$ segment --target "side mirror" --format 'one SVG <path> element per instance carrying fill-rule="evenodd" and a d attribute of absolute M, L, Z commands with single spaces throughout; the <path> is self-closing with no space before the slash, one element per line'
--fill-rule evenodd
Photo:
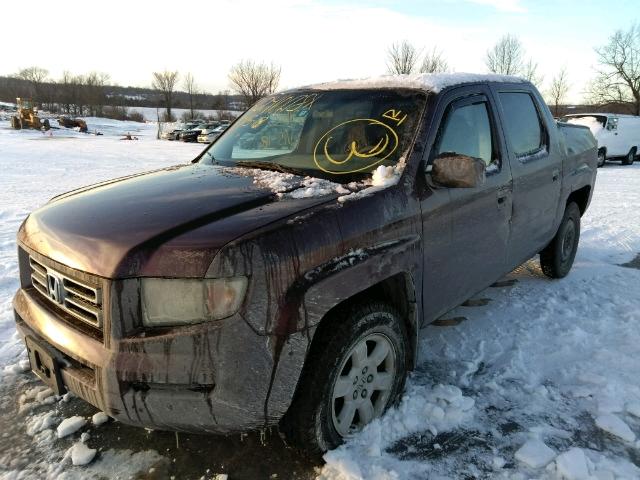
<path fill-rule="evenodd" d="M 485 184 L 486 163 L 481 159 L 459 154 L 442 154 L 433 160 L 431 171 L 431 176 L 434 182 L 445 187 L 456 188 L 471 188 Z"/>

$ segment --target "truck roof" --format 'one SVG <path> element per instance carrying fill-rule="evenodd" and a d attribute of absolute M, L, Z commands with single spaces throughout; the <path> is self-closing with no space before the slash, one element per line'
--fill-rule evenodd
<path fill-rule="evenodd" d="M 419 74 L 386 75 L 357 79 L 348 79 L 310 85 L 301 88 L 306 89 L 327 90 L 350 89 L 379 88 L 404 88 L 417 89 L 432 93 L 437 93 L 448 87 L 462 84 L 491 82 L 504 83 L 529 83 L 525 79 L 515 76 L 491 74 L 453 73 L 443 73 L 431 74 L 423 73 Z"/>

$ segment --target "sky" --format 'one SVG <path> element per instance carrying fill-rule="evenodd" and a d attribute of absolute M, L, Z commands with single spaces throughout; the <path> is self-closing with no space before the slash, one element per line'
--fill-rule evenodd
<path fill-rule="evenodd" d="M 26 3 L 11 1 L 2 3 L 0 28 L 4 42 L 0 52 L 0 75 L 13 74 L 21 68 L 35 65 L 48 69 L 52 78 L 59 78 L 64 70 L 79 74 L 95 70 L 108 73 L 113 84 L 150 87 L 152 72 L 166 69 L 192 73 L 201 88 L 212 93 L 229 88 L 227 75 L 233 65 L 244 58 L 275 64 L 282 67 L 280 89 L 337 79 L 365 77 L 387 73 L 386 52 L 391 44 L 405 40 L 426 51 L 436 47 L 443 52 L 452 71 L 482 73 L 487 71 L 484 60 L 487 51 L 502 36 L 510 32 L 520 38 L 528 57 L 537 62 L 544 79 L 541 90 L 546 90 L 554 75 L 566 65 L 571 86 L 568 101 L 578 103 L 588 82 L 594 75 L 597 65 L 594 47 L 605 44 L 612 33 L 640 21 L 640 11 L 637 0 L 613 0 L 609 2 L 585 0 L 376 0 L 361 1 L 329 0 L 227 0 L 184 2 L 176 1 L 121 1 L 30 0 Z"/>

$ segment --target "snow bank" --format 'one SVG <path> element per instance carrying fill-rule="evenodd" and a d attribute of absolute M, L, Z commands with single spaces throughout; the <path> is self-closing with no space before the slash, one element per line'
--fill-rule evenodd
<path fill-rule="evenodd" d="M 636 436 L 626 423 L 614 414 L 604 414 L 597 417 L 595 420 L 596 425 L 601 429 L 608 433 L 628 442 L 635 442 Z"/>
<path fill-rule="evenodd" d="M 70 448 L 69 452 L 72 462 L 73 466 L 81 466 L 89 464 L 94 458 L 98 450 L 89 448 L 86 444 L 81 441 L 76 443 Z"/>
<path fill-rule="evenodd" d="M 555 461 L 557 474 L 567 480 L 588 480 L 589 476 L 589 470 L 586 457 L 582 449 L 574 447 L 558 456 Z"/>
<path fill-rule="evenodd" d="M 469 83 L 484 82 L 502 82 L 521 83 L 527 81 L 519 77 L 505 75 L 461 73 L 415 74 L 388 75 L 357 79 L 349 79 L 311 85 L 301 88 L 308 88 L 322 90 L 355 89 L 378 88 L 407 88 L 418 89 L 436 93 L 450 86 Z"/>
<path fill-rule="evenodd" d="M 102 412 L 98 412 L 92 416 L 92 422 L 94 426 L 99 426 L 105 423 L 109 420 L 109 417 L 106 413 Z"/>
<path fill-rule="evenodd" d="M 28 435 L 33 436 L 42 431 L 47 429 L 51 429 L 58 421 L 54 411 L 49 411 L 28 418 L 27 423 L 26 421 L 27 433 Z"/>
<path fill-rule="evenodd" d="M 432 386 L 418 385 L 411 383 L 408 387 L 399 406 L 390 410 L 382 419 L 375 420 L 365 428 L 346 445 L 325 454 L 324 459 L 326 463 L 318 477 L 322 480 L 350 480 L 375 478 L 409 478 L 401 476 L 397 477 L 401 465 L 387 450 L 394 442 L 416 432 L 427 432 L 433 435 L 455 429 L 471 419 L 473 412 L 474 400 L 462 394 L 461 390 L 456 386 L 439 384 Z"/>
<path fill-rule="evenodd" d="M 584 117 L 570 118 L 567 123 L 584 126 L 588 127 L 591 131 L 595 137 L 599 132 L 603 130 L 603 126 L 601 122 L 595 117 L 589 116 Z"/>
<path fill-rule="evenodd" d="M 80 416 L 73 416 L 62 421 L 58 426 L 56 430 L 57 437 L 60 438 L 70 435 L 74 433 L 80 429 L 87 423 L 86 419 Z"/>
<path fill-rule="evenodd" d="M 543 442 L 538 439 L 530 439 L 519 449 L 515 453 L 515 458 L 526 465 L 533 468 L 538 468 L 543 467 L 553 460 L 556 455 L 556 453 Z"/>

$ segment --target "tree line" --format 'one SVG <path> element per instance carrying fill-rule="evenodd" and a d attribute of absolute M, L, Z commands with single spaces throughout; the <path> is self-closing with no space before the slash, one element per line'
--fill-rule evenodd
<path fill-rule="evenodd" d="M 620 107 L 635 115 L 640 115 L 640 24 L 634 24 L 627 30 L 619 30 L 609 37 L 608 43 L 595 49 L 598 62 L 598 68 L 583 94 L 587 104 L 606 107 L 615 106 Z M 485 54 L 484 62 L 488 71 L 496 74 L 521 76 L 536 85 L 553 109 L 556 116 L 560 115 L 560 107 L 564 102 L 571 86 L 571 79 L 566 65 L 557 72 L 545 86 L 544 76 L 539 73 L 538 63 L 526 54 L 523 44 L 516 35 L 508 34 L 500 38 Z M 392 74 L 433 73 L 450 71 L 445 53 L 436 46 L 422 54 L 422 50 L 405 40 L 391 45 L 386 52 L 388 72 Z"/>
<path fill-rule="evenodd" d="M 35 66 L 22 69 L 8 77 L 0 77 L 0 100 L 12 102 L 18 97 L 29 98 L 46 110 L 56 113 L 78 116 L 105 116 L 110 118 L 142 120 L 142 114 L 131 113 L 127 107 L 134 106 L 150 106 L 162 108 L 163 112 L 160 121 L 175 121 L 174 108 L 188 109 L 181 120 L 188 120 L 202 117 L 200 110 L 218 110 L 220 116 L 225 117 L 229 110 L 243 110 L 276 90 L 280 79 L 280 67 L 273 64 L 260 63 L 252 60 L 243 60 L 231 68 L 228 78 L 235 95 L 226 90 L 213 95 L 201 89 L 192 72 L 181 76 L 178 71 L 165 70 L 152 73 L 151 89 L 135 88 L 131 96 L 131 87 L 125 89 L 109 84 L 109 74 L 94 71 L 84 75 L 78 75 L 65 71 L 59 79 L 50 78 L 48 70 Z"/>
<path fill-rule="evenodd" d="M 101 72 L 91 72 L 87 74 L 76 74 L 66 71 L 58 79 L 50 77 L 46 69 L 34 66 L 23 69 L 10 76 L 0 76 L 0 101 L 15 102 L 16 98 L 32 98 L 40 107 L 53 113 L 75 116 L 101 116 L 123 120 L 130 119 L 142 121 L 142 116 L 130 107 L 157 107 L 162 101 L 161 93 L 150 87 L 126 87 L 110 84 L 110 76 Z M 197 110 L 215 110 L 224 111 L 241 108 L 242 97 L 227 90 L 214 94 L 192 89 L 185 92 L 176 92 L 174 99 L 174 107 L 189 109 L 197 115 Z"/>

